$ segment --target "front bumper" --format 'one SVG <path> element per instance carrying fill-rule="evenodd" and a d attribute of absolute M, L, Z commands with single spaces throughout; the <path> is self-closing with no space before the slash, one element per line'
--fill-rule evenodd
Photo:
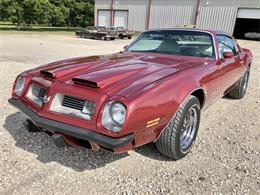
<path fill-rule="evenodd" d="M 37 126 L 52 132 L 53 133 L 59 133 L 71 136 L 80 139 L 92 142 L 100 146 L 110 149 L 114 149 L 119 148 L 131 143 L 134 139 L 134 134 L 130 134 L 122 137 L 117 138 L 111 137 L 94 132 L 90 130 L 79 127 L 64 123 L 49 119 L 40 116 L 27 107 L 20 101 L 13 98 L 8 99 L 9 104 L 10 104 L 17 108 L 30 118 L 34 123 Z"/>

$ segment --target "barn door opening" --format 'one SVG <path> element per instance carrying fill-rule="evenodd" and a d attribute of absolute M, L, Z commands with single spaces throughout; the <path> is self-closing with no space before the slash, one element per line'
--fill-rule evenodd
<path fill-rule="evenodd" d="M 238 11 L 236 22 L 233 35 L 234 35 L 235 38 L 242 39 L 251 39 L 260 40 L 260 9 L 241 9 L 241 7 Z"/>

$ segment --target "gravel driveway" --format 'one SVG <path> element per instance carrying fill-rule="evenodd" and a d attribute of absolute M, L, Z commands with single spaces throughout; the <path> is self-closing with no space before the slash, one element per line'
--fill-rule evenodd
<path fill-rule="evenodd" d="M 24 120 L 24 116 L 6 102 L 10 96 L 12 85 L 17 74 L 25 70 L 56 60 L 79 56 L 112 53 L 121 50 L 130 40 L 102 41 L 80 39 L 68 36 L 46 35 L 42 33 L 26 34 L 0 34 L 0 77 L 1 81 L 0 90 L 1 111 L 0 116 L 0 194 L 135 194 L 198 193 L 208 193 L 260 194 L 260 81 L 260 42 L 248 41 L 240 41 L 240 45 L 252 49 L 254 57 L 248 93 L 244 99 L 240 100 L 223 99 L 203 112 L 199 134 L 191 153 L 185 158 L 179 161 L 171 161 L 158 153 L 153 143 L 121 155 L 116 155 L 103 151 L 95 152 L 76 147 L 58 148 L 53 144 L 48 136 L 42 133 L 27 133 L 22 124 Z"/>

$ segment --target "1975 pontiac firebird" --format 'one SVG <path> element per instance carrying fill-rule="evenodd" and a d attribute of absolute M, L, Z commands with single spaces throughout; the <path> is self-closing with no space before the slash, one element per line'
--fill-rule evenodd
<path fill-rule="evenodd" d="M 161 153 L 176 160 L 182 158 L 189 153 L 195 140 L 199 127 L 201 111 L 225 95 L 235 99 L 243 98 L 247 89 L 252 59 L 252 53 L 247 49 L 241 48 L 233 37 L 223 32 L 206 30 L 190 29 L 157 29 L 143 32 L 128 46 L 123 51 L 116 54 L 75 58 L 52 63 L 24 72 L 18 76 L 14 84 L 12 95 L 8 102 L 20 110 L 28 117 L 24 124 L 30 132 L 41 131 L 45 132 L 51 136 L 57 146 L 76 145 L 94 149 L 103 149 L 117 153 L 121 153 L 151 142 L 155 142 L 158 149 Z"/>

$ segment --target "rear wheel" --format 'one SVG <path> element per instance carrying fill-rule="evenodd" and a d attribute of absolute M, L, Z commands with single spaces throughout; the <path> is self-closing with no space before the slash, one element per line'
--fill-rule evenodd
<path fill-rule="evenodd" d="M 198 99 L 194 96 L 190 95 L 186 99 L 182 105 L 171 120 L 167 125 L 157 141 L 156 140 L 156 145 L 160 153 L 176 160 L 180 159 L 187 155 L 191 149 L 194 142 L 196 138 L 199 126 L 200 118 L 200 103 Z"/>
<path fill-rule="evenodd" d="M 241 99 L 245 96 L 247 89 L 249 80 L 250 72 L 250 68 L 248 68 L 248 69 L 244 75 L 231 91 L 227 94 L 228 96 L 234 99 Z"/>

